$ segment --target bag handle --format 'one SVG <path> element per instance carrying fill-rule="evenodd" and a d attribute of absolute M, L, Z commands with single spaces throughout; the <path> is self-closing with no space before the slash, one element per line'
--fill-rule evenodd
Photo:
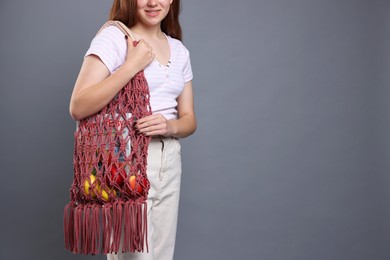
<path fill-rule="evenodd" d="M 104 29 L 109 26 L 114 26 L 121 30 L 122 32 L 123 33 L 128 36 L 134 41 L 137 41 L 135 37 L 129 28 L 120 21 L 116 20 L 109 20 L 102 26 L 96 34 L 96 35 L 98 34 Z"/>

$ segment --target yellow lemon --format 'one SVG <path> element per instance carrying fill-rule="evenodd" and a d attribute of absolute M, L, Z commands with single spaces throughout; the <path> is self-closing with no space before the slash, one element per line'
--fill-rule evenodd
<path fill-rule="evenodd" d="M 86 195 L 89 195 L 90 185 L 91 184 L 93 184 L 95 182 L 96 178 L 95 176 L 91 174 L 89 177 L 89 180 L 85 180 L 84 185 L 84 191 Z M 94 199 L 96 197 L 95 193 L 91 191 L 91 195 Z"/>
<path fill-rule="evenodd" d="M 101 194 L 103 199 L 103 200 L 107 202 L 109 199 L 109 194 L 106 190 L 103 189 Z M 113 189 L 109 189 L 109 192 L 113 193 L 114 195 L 115 197 L 116 195 L 116 191 Z"/>
<path fill-rule="evenodd" d="M 103 200 L 107 202 L 110 198 L 109 193 L 113 193 L 115 197 L 116 195 L 116 191 L 115 189 L 105 188 L 107 189 L 102 189 L 99 182 L 97 181 L 98 182 L 94 184 L 94 188 L 91 192 L 91 196 L 94 198 L 96 198 L 96 194 L 101 194 Z M 89 177 L 89 182 L 88 179 L 84 181 L 84 191 L 86 195 L 89 195 L 90 189 L 91 188 L 90 185 L 94 183 L 96 180 L 96 178 L 92 173 Z"/>

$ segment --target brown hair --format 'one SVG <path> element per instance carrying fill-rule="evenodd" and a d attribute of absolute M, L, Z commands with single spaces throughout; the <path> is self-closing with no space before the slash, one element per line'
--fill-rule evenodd
<path fill-rule="evenodd" d="M 111 20 L 118 20 L 126 24 L 129 28 L 133 26 L 137 23 L 137 0 L 114 0 L 110 13 L 109 18 Z M 182 40 L 182 32 L 181 27 L 179 22 L 180 4 L 180 0 L 173 0 L 168 13 L 166 17 L 162 20 L 161 25 L 161 30 L 166 34 L 170 36 L 179 40 Z"/>

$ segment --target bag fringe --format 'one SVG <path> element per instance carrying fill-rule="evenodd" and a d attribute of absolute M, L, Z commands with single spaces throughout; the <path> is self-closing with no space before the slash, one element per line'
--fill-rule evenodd
<path fill-rule="evenodd" d="M 64 232 L 65 248 L 70 251 L 76 254 L 92 255 L 125 252 L 144 252 L 146 246 L 146 251 L 149 253 L 147 237 L 147 203 L 139 201 L 129 201 L 124 202 L 119 201 L 102 205 L 89 204 L 81 205 L 71 202 L 66 205 L 64 211 Z"/>

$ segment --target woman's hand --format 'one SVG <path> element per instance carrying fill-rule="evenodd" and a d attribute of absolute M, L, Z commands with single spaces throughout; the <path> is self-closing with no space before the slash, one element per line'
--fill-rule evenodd
<path fill-rule="evenodd" d="M 127 54 L 126 59 L 123 65 L 122 66 L 132 67 L 138 72 L 142 70 L 153 61 L 155 56 L 152 48 L 146 41 L 142 39 L 134 46 L 132 38 L 126 37 L 127 45 Z"/>
<path fill-rule="evenodd" d="M 161 114 L 156 114 L 148 116 L 147 116 L 137 120 L 136 127 L 140 133 L 144 134 L 148 136 L 156 136 L 160 135 L 165 136 L 171 136 L 174 134 L 174 130 L 172 126 L 168 120 Z"/>
<path fill-rule="evenodd" d="M 144 117 L 145 118 L 138 119 L 136 126 L 139 132 L 149 136 L 161 135 L 164 136 L 170 136 L 178 138 L 184 138 L 194 133 L 197 127 L 197 124 L 195 115 L 193 102 L 192 81 L 188 81 L 190 82 L 185 83 L 184 89 L 177 99 L 178 104 L 177 107 L 178 115 L 178 119 L 167 120 L 162 114 L 156 114 Z"/>

